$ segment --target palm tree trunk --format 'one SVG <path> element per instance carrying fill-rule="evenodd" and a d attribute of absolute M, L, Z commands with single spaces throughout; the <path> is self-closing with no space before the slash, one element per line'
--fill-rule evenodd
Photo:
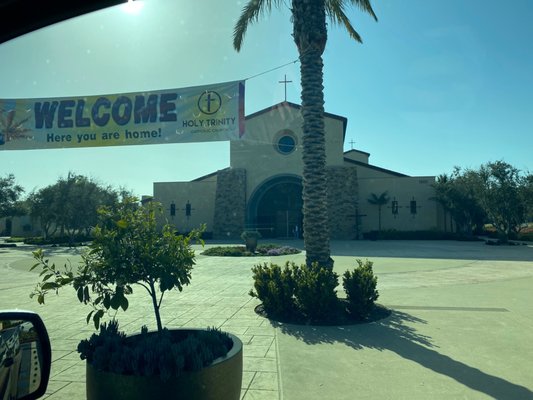
<path fill-rule="evenodd" d="M 323 84 L 323 67 L 322 54 L 326 45 L 327 36 L 324 5 L 323 1 L 303 0 L 293 0 L 292 7 L 294 33 L 294 39 L 299 51 L 301 67 L 303 138 L 303 220 L 304 242 L 306 253 L 306 263 L 310 265 L 315 262 L 322 266 L 334 266 L 330 257 L 329 230 L 327 196 L 326 151 L 325 144 Z"/>

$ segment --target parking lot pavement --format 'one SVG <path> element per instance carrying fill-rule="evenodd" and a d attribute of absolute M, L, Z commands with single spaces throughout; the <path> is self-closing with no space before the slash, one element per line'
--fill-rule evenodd
<path fill-rule="evenodd" d="M 252 285 L 251 266 L 261 262 L 304 261 L 304 254 L 287 257 L 229 258 L 198 256 L 191 284 L 180 293 L 173 293 L 164 300 L 161 313 L 166 327 L 195 327 L 218 326 L 239 336 L 244 344 L 243 399 L 295 400 L 302 399 L 447 399 L 454 398 L 477 399 L 533 399 L 533 381 L 527 366 L 533 358 L 533 323 L 530 317 L 533 310 L 533 246 L 494 247 L 478 242 L 396 242 L 332 241 L 332 252 L 337 272 L 353 267 L 355 258 L 367 258 L 374 261 L 374 270 L 378 278 L 379 302 L 393 309 L 392 317 L 374 323 L 341 327 L 317 327 L 280 324 L 258 317 L 253 310 L 258 303 L 247 294 Z M 53 355 L 52 373 L 47 395 L 51 399 L 84 398 L 85 366 L 76 353 L 77 342 L 94 331 L 85 324 L 86 307 L 78 303 L 74 292 L 49 297 L 44 307 L 27 297 L 37 280 L 37 273 L 27 271 L 32 262 L 30 247 L 13 249 L 0 249 L 0 307 L 35 310 L 41 314 L 51 336 Z M 152 328 L 156 325 L 142 291 L 136 291 L 130 301 L 130 309 L 117 317 L 127 333 L 137 332 L 142 324 Z M 56 262 L 76 261 L 78 249 L 48 249 Z M 302 241 L 289 241 L 285 243 L 302 249 Z"/>

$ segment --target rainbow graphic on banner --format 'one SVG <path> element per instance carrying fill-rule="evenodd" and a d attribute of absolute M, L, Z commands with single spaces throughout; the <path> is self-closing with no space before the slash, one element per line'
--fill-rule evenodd
<path fill-rule="evenodd" d="M 232 82 L 170 90 L 80 97 L 0 100 L 0 150 L 12 150 L 135 145 L 239 140 L 244 135 L 244 81 Z"/>

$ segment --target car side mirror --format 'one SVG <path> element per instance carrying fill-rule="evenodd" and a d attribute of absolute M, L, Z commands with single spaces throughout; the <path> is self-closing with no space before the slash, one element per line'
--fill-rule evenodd
<path fill-rule="evenodd" d="M 36 313 L 27 311 L 7 311 L 0 313 L 0 399 L 11 399 L 22 400 L 37 399 L 45 394 L 50 374 L 51 360 L 51 350 L 49 337 L 42 319 Z"/>

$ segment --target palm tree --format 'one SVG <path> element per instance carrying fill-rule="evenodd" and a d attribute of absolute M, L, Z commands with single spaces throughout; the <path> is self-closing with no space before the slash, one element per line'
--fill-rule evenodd
<path fill-rule="evenodd" d="M 328 212 L 324 116 L 323 73 L 323 63 L 322 56 L 327 40 L 326 15 L 331 22 L 343 26 L 354 41 L 363 42 L 345 14 L 346 5 L 355 5 L 377 20 L 369 0 L 292 0 L 291 10 L 293 27 L 293 37 L 299 53 L 302 93 L 301 93 L 303 125 L 303 220 L 304 242 L 306 253 L 306 263 L 309 265 L 316 261 L 319 265 L 332 267 L 333 262 L 330 256 Z M 279 8 L 286 3 L 282 0 L 250 0 L 243 9 L 241 15 L 234 28 L 234 48 L 239 51 L 249 24 L 256 22 L 262 14 L 270 11 L 273 5 Z"/>
<path fill-rule="evenodd" d="M 369 203 L 378 206 L 378 230 L 381 231 L 381 216 L 382 206 L 386 205 L 390 200 L 388 196 L 388 192 L 386 191 L 377 196 L 376 194 L 372 193 L 368 200 Z"/>
<path fill-rule="evenodd" d="M 8 111 L 0 109 L 0 131 L 1 141 L 6 143 L 13 140 L 22 139 L 29 139 L 33 136 L 25 134 L 30 131 L 32 130 L 23 126 L 32 117 L 30 116 L 17 121 L 15 118 L 16 114 L 16 110 L 10 110 Z"/>

